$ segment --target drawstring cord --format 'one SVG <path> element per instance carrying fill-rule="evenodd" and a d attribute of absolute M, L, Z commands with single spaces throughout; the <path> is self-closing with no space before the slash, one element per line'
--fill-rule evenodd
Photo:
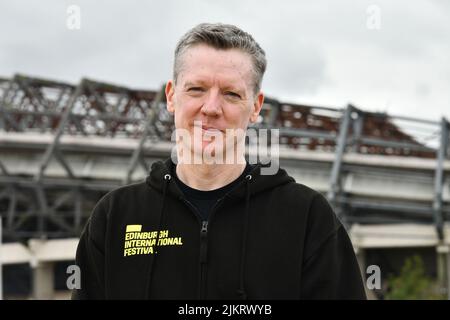
<path fill-rule="evenodd" d="M 250 182 L 252 178 L 252 175 L 248 175 L 244 178 L 246 178 L 246 201 L 244 219 L 242 239 L 241 250 L 241 257 L 239 275 L 239 288 L 237 292 L 242 300 L 247 300 L 247 294 L 245 290 L 245 286 L 244 282 L 245 276 L 245 260 L 246 256 L 248 228 L 249 216 L 250 194 Z"/>
<path fill-rule="evenodd" d="M 164 182 L 162 199 L 162 203 L 159 217 L 158 230 L 157 228 L 158 233 L 155 246 L 154 247 L 155 251 L 159 240 L 161 228 L 162 228 L 163 219 L 165 203 L 167 188 L 171 179 L 171 175 L 169 174 L 165 174 L 164 177 Z M 148 281 L 146 291 L 146 299 L 148 299 L 150 295 L 151 285 L 153 275 L 154 265 L 156 258 L 157 257 L 155 252 L 154 251 L 153 256 L 153 257 L 150 262 L 148 277 Z"/>
<path fill-rule="evenodd" d="M 242 300 L 247 300 L 247 294 L 245 290 L 245 262 L 247 246 L 248 227 L 249 219 L 250 193 L 250 182 L 252 178 L 252 175 L 248 175 L 245 177 L 246 181 L 246 203 L 245 208 L 243 228 L 241 248 L 241 254 L 239 276 L 239 289 L 236 291 Z M 156 246 L 158 242 L 163 221 L 164 210 L 167 190 L 167 189 L 171 179 L 172 178 L 170 174 L 164 174 L 164 182 L 162 199 L 162 203 L 160 212 L 159 219 L 158 235 L 156 241 Z M 148 280 L 146 288 L 146 299 L 149 299 L 153 275 L 154 266 L 156 258 L 156 255 L 154 255 L 150 262 L 149 270 L 148 275 Z"/>

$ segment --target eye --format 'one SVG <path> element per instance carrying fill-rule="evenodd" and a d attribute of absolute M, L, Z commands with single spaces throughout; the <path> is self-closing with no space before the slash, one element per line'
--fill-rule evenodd
<path fill-rule="evenodd" d="M 239 94 L 231 91 L 228 91 L 224 93 L 229 96 L 235 98 L 239 98 L 240 100 L 241 96 Z"/>
<path fill-rule="evenodd" d="M 202 92 L 205 90 L 201 87 L 191 87 L 187 89 L 189 90 L 187 91 L 194 92 Z"/>

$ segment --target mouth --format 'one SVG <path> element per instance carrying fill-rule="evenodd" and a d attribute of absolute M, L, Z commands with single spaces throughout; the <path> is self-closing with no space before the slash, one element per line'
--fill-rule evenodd
<path fill-rule="evenodd" d="M 193 126 L 197 128 L 201 128 L 203 133 L 206 134 L 212 134 L 223 133 L 223 130 L 221 130 L 217 128 L 205 125 L 201 125 L 203 126 Z"/>

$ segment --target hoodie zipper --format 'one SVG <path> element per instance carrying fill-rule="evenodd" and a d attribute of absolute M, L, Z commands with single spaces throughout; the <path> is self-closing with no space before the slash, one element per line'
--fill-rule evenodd
<path fill-rule="evenodd" d="M 219 206 L 223 201 L 227 195 L 223 196 L 225 197 L 220 198 L 212 208 L 207 220 L 202 220 L 201 216 L 195 206 L 185 198 L 181 198 L 193 211 L 197 217 L 201 225 L 200 234 L 200 260 L 199 258 L 200 268 L 199 299 L 206 299 L 206 288 L 207 278 L 206 280 L 207 272 L 207 263 L 208 241 L 208 226 L 215 212 Z"/>
<path fill-rule="evenodd" d="M 202 226 L 200 232 L 200 290 L 199 295 L 200 295 L 199 299 L 205 299 L 206 295 L 206 282 L 207 260 L 207 245 L 208 221 L 206 220 L 202 222 Z"/>

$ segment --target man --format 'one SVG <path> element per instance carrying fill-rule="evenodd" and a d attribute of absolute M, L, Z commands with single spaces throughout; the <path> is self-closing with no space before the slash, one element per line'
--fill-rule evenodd
<path fill-rule="evenodd" d="M 265 53 L 250 35 L 232 25 L 218 24 L 200 24 L 184 35 L 176 47 L 173 80 L 168 81 L 166 88 L 167 108 L 174 116 L 177 133 L 177 158 L 154 163 L 145 182 L 123 187 L 108 193 L 97 205 L 84 230 L 78 247 L 76 261 L 81 269 L 81 289 L 73 291 L 73 299 L 365 299 L 364 287 L 351 243 L 345 230 L 322 195 L 296 182 L 282 168 L 272 175 L 261 175 L 262 166 L 247 163 L 241 148 L 245 140 L 238 133 L 246 130 L 249 124 L 256 121 L 264 100 L 260 87 L 266 65 Z"/>

